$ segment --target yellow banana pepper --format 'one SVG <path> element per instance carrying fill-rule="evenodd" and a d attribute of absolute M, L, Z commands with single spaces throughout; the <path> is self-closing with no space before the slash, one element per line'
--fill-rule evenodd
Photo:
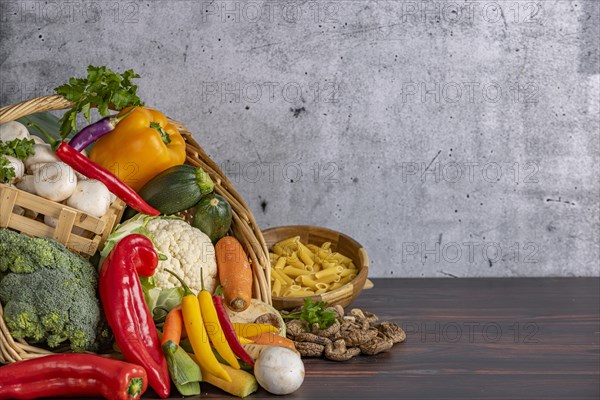
<path fill-rule="evenodd" d="M 174 125 L 168 123 L 167 119 L 161 112 L 145 107 L 137 107 L 127 116 L 121 120 L 111 132 L 97 140 L 89 156 L 91 160 L 112 172 L 136 191 L 142 188 L 144 184 L 161 172 L 173 166 L 183 164 L 186 158 L 185 141 Z M 124 108 L 119 115 L 126 113 L 130 108 Z"/>
<path fill-rule="evenodd" d="M 235 369 L 240 369 L 239 363 L 229 345 L 221 328 L 211 295 L 208 291 L 203 289 L 198 295 L 198 298 L 202 315 L 207 332 L 213 345 L 219 354 L 229 365 Z"/>
<path fill-rule="evenodd" d="M 197 362 L 203 370 L 207 371 L 225 381 L 231 382 L 231 378 L 216 358 L 210 346 L 209 337 L 206 330 L 201 312 L 199 301 L 183 280 L 170 270 L 165 270 L 176 277 L 181 283 L 184 290 L 184 295 L 181 304 L 184 325 L 190 343 L 196 357 Z"/>
<path fill-rule="evenodd" d="M 244 337 L 238 336 L 236 335 L 238 340 L 240 344 L 253 344 L 254 342 L 254 341 Z"/>
<path fill-rule="evenodd" d="M 272 325 L 268 324 L 244 323 L 232 323 L 237 336 L 245 338 L 256 336 L 263 333 L 278 332 L 278 328 Z"/>
<path fill-rule="evenodd" d="M 213 345 L 218 353 L 229 365 L 235 369 L 240 369 L 240 365 L 229 345 L 220 324 L 216 310 L 210 293 L 205 289 L 203 279 L 202 268 L 200 268 L 201 274 L 201 290 L 198 295 L 198 299 L 200 308 L 207 332 Z"/>

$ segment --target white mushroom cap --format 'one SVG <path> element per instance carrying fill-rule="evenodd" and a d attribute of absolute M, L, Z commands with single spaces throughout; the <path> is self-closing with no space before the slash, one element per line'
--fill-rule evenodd
<path fill-rule="evenodd" d="M 19 182 L 17 182 L 15 186 L 19 189 L 25 191 L 29 193 L 36 194 L 35 189 L 35 179 L 33 175 L 24 175 Z"/>
<path fill-rule="evenodd" d="M 33 151 L 34 153 L 25 160 L 25 165 L 27 169 L 33 172 L 34 170 L 33 166 L 37 164 L 41 164 L 51 162 L 59 162 L 60 160 L 54 153 L 50 145 L 48 144 L 33 144 Z"/>
<path fill-rule="evenodd" d="M 0 125 L 0 140 L 5 141 L 10 141 L 16 139 L 30 139 L 30 135 L 27 127 L 19 122 L 15 121 L 10 121 Z"/>
<path fill-rule="evenodd" d="M 71 207 L 78 209 L 86 213 L 99 218 L 106 214 L 111 204 L 111 198 L 110 193 L 104 184 L 96 180 L 79 180 L 73 193 L 67 200 L 66 204 Z"/>
<path fill-rule="evenodd" d="M 72 195 L 77 185 L 77 178 L 72 168 L 68 165 L 62 162 L 51 162 L 45 164 L 36 170 L 34 174 L 35 179 L 34 182 L 36 193 L 40 196 L 53 201 L 60 202 L 66 199 Z"/>

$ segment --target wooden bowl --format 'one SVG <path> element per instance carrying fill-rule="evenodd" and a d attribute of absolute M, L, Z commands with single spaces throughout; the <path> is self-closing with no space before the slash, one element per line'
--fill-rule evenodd
<path fill-rule="evenodd" d="M 345 285 L 330 292 L 309 297 L 314 301 L 323 301 L 330 305 L 340 305 L 345 308 L 355 300 L 362 290 L 367 279 L 369 263 L 367 252 L 359 243 L 345 234 L 321 227 L 311 226 L 284 226 L 266 229 L 262 233 L 269 249 L 278 242 L 298 235 L 302 244 L 313 244 L 319 246 L 325 242 L 331 242 L 331 249 L 352 259 L 359 270 L 358 275 L 351 281 Z M 289 310 L 303 305 L 305 298 L 277 297 L 272 297 L 272 305 L 279 310 Z"/>

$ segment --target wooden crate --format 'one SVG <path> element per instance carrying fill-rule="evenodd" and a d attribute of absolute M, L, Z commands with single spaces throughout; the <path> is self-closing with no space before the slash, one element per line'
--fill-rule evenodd
<path fill-rule="evenodd" d="M 115 225 L 119 222 L 124 211 L 125 205 L 123 201 L 118 199 L 112 203 L 107 213 L 101 218 L 94 217 L 74 208 L 35 195 L 4 184 L 0 184 L 0 227 L 9 228 L 34 237 L 44 237 L 51 238 L 62 243 L 69 249 L 85 257 L 93 255 L 98 249 L 102 249 L 103 244 Z M 58 218 L 56 229 L 44 223 L 44 216 Z M 17 205 L 26 211 L 25 215 L 20 215 L 15 209 Z"/>

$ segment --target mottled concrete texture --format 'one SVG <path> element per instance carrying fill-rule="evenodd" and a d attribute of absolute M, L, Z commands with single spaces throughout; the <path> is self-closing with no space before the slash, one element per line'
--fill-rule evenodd
<path fill-rule="evenodd" d="M 87 64 L 106 65 L 114 69 L 132 68 L 143 76 L 139 90 L 147 102 L 186 124 L 209 153 L 229 175 L 264 227 L 289 224 L 317 224 L 345 232 L 363 244 L 370 254 L 373 276 L 599 276 L 599 263 L 599 2 L 595 0 L 511 1 L 282 1 L 9 1 L 1 0 L 0 51 L 1 105 L 48 93 L 69 77 L 82 75 Z"/>

